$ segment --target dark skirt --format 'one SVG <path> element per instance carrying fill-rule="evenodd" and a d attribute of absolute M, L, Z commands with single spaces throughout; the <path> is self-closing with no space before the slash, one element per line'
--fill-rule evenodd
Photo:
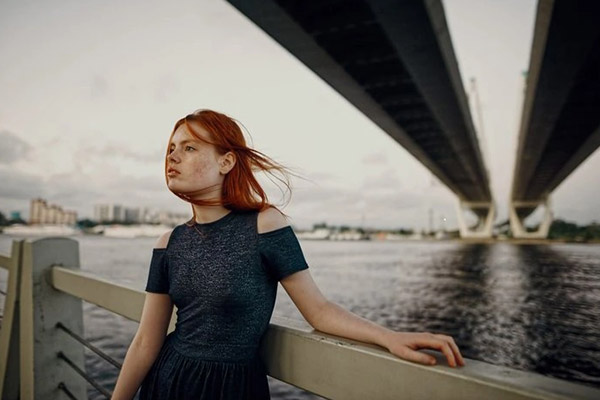
<path fill-rule="evenodd" d="M 139 399 L 144 400 L 151 399 L 155 400 L 218 399 L 236 400 L 241 399 L 270 399 L 268 382 L 264 365 L 257 354 L 254 359 L 242 363 L 211 361 L 189 357 L 177 351 L 173 344 L 173 339 L 170 334 L 166 339 L 160 352 L 141 385 Z"/>

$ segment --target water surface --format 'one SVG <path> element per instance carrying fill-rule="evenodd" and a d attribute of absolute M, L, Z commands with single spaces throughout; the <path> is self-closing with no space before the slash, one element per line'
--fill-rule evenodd
<path fill-rule="evenodd" d="M 600 387 L 600 245 L 567 244 L 521 245 L 507 243 L 469 244 L 458 242 L 359 242 L 301 241 L 312 276 L 326 297 L 361 316 L 398 331 L 429 331 L 453 336 L 465 357 Z M 144 289 L 154 239 L 119 239 L 89 236 L 79 236 L 82 269 L 111 280 L 140 290 Z M 116 359 L 122 361 L 138 324 L 84 302 L 85 337 Z M 119 371 L 86 349 L 86 370 L 111 391 Z M 269 377 L 272 399 L 313 399 L 320 398 Z M 303 319 L 280 285 L 274 315 Z M 0 252 L 7 255 L 10 250 L 10 237 L 0 234 Z M 90 387 L 89 399 L 104 398 Z M 0 275 L 1 287 L 5 287 L 5 275 Z"/>

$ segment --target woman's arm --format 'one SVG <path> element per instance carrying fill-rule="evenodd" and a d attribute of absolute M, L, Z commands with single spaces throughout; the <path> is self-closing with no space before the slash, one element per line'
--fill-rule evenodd
<path fill-rule="evenodd" d="M 435 358 L 431 356 L 415 350 L 423 348 L 429 348 L 441 351 L 446 357 L 450 366 L 464 365 L 464 360 L 456 344 L 450 336 L 427 333 L 396 332 L 381 326 L 373 322 L 358 316 L 327 300 L 319 290 L 308 270 L 304 270 L 295 273 L 281 280 L 281 284 L 306 320 L 317 330 L 334 335 L 369 343 L 373 343 L 388 349 L 391 353 L 403 359 L 429 365 L 435 364 Z"/>
<path fill-rule="evenodd" d="M 170 296 L 166 294 L 153 293 L 147 292 L 145 300 L 141 320 L 136 334 L 128 350 L 113 393 L 111 400 L 132 399 L 137 391 L 160 351 L 166 335 L 173 309 L 173 305 Z"/>
<path fill-rule="evenodd" d="M 396 332 L 356 315 L 329 301 L 323 296 L 308 270 L 303 270 L 292 274 L 280 281 L 282 285 L 305 319 L 316 329 L 323 332 L 359 341 L 376 344 L 388 349 L 391 353 L 403 359 L 429 365 L 435 364 L 435 358 L 431 356 L 415 350 L 423 348 L 429 348 L 441 351 L 446 357 L 450 366 L 464 365 L 464 360 L 452 337 L 444 335 L 425 333 Z M 259 213 L 258 218 L 258 232 L 262 233 L 281 228 L 288 224 L 284 216 L 275 208 L 270 208 Z"/>
<path fill-rule="evenodd" d="M 155 293 L 147 292 L 138 329 L 128 350 L 111 399 L 116 400 L 124 399 L 129 400 L 134 397 L 143 380 L 157 357 L 164 342 L 173 311 L 173 302 L 168 294 Z M 160 237 L 156 243 L 155 248 L 165 248 L 172 231 L 168 231 Z"/>

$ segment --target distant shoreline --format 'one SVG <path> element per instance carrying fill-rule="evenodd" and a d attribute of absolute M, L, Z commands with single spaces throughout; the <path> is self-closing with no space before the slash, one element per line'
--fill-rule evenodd
<path fill-rule="evenodd" d="M 331 241 L 356 242 L 360 241 L 383 242 L 457 242 L 467 244 L 480 244 L 503 243 L 531 245 L 554 244 L 588 244 L 595 245 L 600 244 L 600 239 L 581 240 L 565 238 L 545 239 L 521 239 L 504 237 L 500 238 L 475 238 L 443 237 L 439 238 L 423 236 L 419 237 L 409 236 L 405 237 L 385 231 L 380 231 L 382 238 L 376 238 L 377 232 L 365 233 L 359 233 L 355 231 L 346 233 L 330 232 L 326 235 L 314 235 L 315 231 L 302 231 L 297 232 L 298 239 L 310 241 Z M 90 236 L 117 237 L 127 238 L 160 236 L 169 226 L 157 224 L 122 224 L 98 225 L 92 228 L 78 228 L 74 226 L 58 225 L 17 225 L 0 226 L 0 234 L 26 237 L 27 236 L 77 236 L 81 235 Z M 9 228 L 7 233 L 5 228 Z"/>

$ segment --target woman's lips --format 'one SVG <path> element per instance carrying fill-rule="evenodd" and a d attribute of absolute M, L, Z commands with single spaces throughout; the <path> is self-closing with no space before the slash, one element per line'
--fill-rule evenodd
<path fill-rule="evenodd" d="M 167 175 L 170 176 L 175 176 L 179 174 L 180 174 L 180 172 L 172 168 L 169 168 L 167 172 Z"/>

